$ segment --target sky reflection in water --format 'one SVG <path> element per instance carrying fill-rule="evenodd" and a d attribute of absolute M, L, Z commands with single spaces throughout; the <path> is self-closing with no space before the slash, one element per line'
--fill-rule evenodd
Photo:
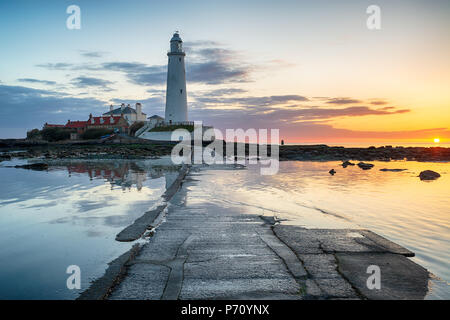
<path fill-rule="evenodd" d="M 429 163 L 397 161 L 385 162 L 370 162 L 376 165 L 373 169 L 365 171 L 356 166 L 350 166 L 344 169 L 337 161 L 325 162 L 281 161 L 278 174 L 271 176 L 261 176 L 259 167 L 251 166 L 246 170 L 228 171 L 212 170 L 204 172 L 199 176 L 199 188 L 187 195 L 191 204 L 197 201 L 214 201 L 226 206 L 239 206 L 246 212 L 252 214 L 275 215 L 282 219 L 288 219 L 283 224 L 292 224 L 310 228 L 362 228 L 369 229 L 415 252 L 417 256 L 412 259 L 448 283 L 450 282 L 450 163 Z M 421 171 L 430 169 L 439 172 L 442 176 L 434 181 L 422 181 L 417 177 Z M 450 299 L 450 287 L 446 285 L 438 295 Z M 381 168 L 398 169 L 408 169 L 401 172 L 381 172 Z M 332 177 L 328 171 L 333 168 L 338 172 Z"/>
<path fill-rule="evenodd" d="M 122 243 L 115 241 L 116 234 L 158 203 L 167 185 L 176 178 L 177 173 L 176 168 L 152 167 L 150 162 L 109 161 L 88 162 L 84 161 L 56 162 L 46 171 L 34 171 L 4 167 L 10 163 L 4 161 L 0 167 L 0 282 L 0 299 L 74 299 L 80 291 L 66 289 L 66 267 L 73 264 L 80 266 L 82 278 L 81 292 L 87 288 L 90 282 L 103 274 L 108 262 L 112 261 L 131 247 L 131 243 Z"/>

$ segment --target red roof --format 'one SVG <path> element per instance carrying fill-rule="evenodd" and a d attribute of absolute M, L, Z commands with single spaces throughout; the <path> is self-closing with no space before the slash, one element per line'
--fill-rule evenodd
<path fill-rule="evenodd" d="M 104 116 L 102 117 L 94 117 L 90 118 L 87 122 L 87 125 L 111 125 L 117 124 L 122 117 L 123 116 Z M 113 119 L 113 121 L 110 120 Z M 102 121 L 100 120 L 103 119 Z M 92 121 L 93 119 L 93 123 Z"/>
<path fill-rule="evenodd" d="M 46 123 L 45 126 L 46 127 L 64 127 L 64 125 L 54 124 L 50 124 Z"/>
<path fill-rule="evenodd" d="M 67 128 L 83 128 L 87 125 L 87 121 L 71 121 L 69 120 L 65 126 Z"/>

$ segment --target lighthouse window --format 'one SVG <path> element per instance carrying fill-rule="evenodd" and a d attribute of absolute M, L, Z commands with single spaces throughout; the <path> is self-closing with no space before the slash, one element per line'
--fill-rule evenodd
<path fill-rule="evenodd" d="M 180 94 L 182 94 L 183 90 L 184 89 L 180 89 Z"/>
<path fill-rule="evenodd" d="M 181 58 L 179 58 L 179 62 L 181 62 Z"/>

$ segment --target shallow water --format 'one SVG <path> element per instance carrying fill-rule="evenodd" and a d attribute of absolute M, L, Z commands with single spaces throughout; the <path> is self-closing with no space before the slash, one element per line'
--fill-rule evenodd
<path fill-rule="evenodd" d="M 131 248 L 132 243 L 122 243 L 115 241 L 115 235 L 145 212 L 159 203 L 167 185 L 171 184 L 177 175 L 176 168 L 156 167 L 149 161 L 93 161 L 52 162 L 48 171 L 35 171 L 5 167 L 17 164 L 17 161 L 5 161 L 0 166 L 0 299 L 72 299 L 88 287 L 90 282 L 103 274 L 108 263 Z M 81 290 L 69 290 L 66 285 L 67 277 L 66 270 L 69 265 L 78 265 L 81 270 Z"/>
<path fill-rule="evenodd" d="M 443 281 L 433 281 L 432 293 L 428 297 L 450 299 L 450 219 L 450 163 L 428 163 L 399 161 L 385 162 L 370 162 L 376 165 L 373 169 L 365 171 L 356 166 L 342 168 L 339 162 L 311 162 L 290 161 L 281 163 L 278 174 L 271 176 L 261 176 L 258 166 L 250 166 L 245 170 L 209 170 L 203 174 L 207 177 L 201 179 L 205 201 L 216 201 L 225 206 L 229 204 L 239 204 L 247 208 L 247 213 L 273 215 L 286 220 L 282 223 L 298 225 L 309 228 L 362 228 L 369 229 L 415 252 L 416 256 L 413 260 L 426 268 Z M 442 176 L 434 181 L 422 181 L 417 177 L 421 171 L 429 169 L 439 172 Z M 408 169 L 401 172 L 381 172 L 382 168 Z M 333 168 L 338 172 L 332 177 L 328 171 Z"/>
<path fill-rule="evenodd" d="M 132 244 L 115 242 L 115 235 L 161 201 L 160 196 L 176 177 L 177 170 L 157 166 L 170 164 L 166 159 L 160 163 L 152 161 L 53 161 L 48 171 L 35 171 L 5 167 L 26 161 L 4 161 L 0 165 L 0 299 L 72 299 L 89 286 L 90 282 L 103 274 L 108 263 L 130 248 Z M 285 219 L 284 223 L 311 228 L 367 228 L 415 252 L 415 261 L 443 280 L 433 282 L 434 287 L 430 298 L 450 298 L 450 270 L 449 266 L 450 256 L 450 163 L 388 162 L 376 162 L 373 169 L 364 171 L 355 166 L 344 169 L 336 162 L 306 162 L 290 161 L 280 163 L 280 171 L 274 176 L 261 176 L 258 165 L 242 170 L 207 170 L 197 177 L 193 169 L 192 177 L 199 180 L 199 187 L 190 194 L 189 201 L 213 202 L 225 206 L 238 204 L 244 213 L 274 216 Z M 70 265 L 80 265 L 82 276 L 81 290 L 68 290 L 66 268 Z M 426 169 L 434 170 L 442 174 L 438 180 L 428 182 L 420 181 L 417 174 Z M 380 172 L 381 168 L 399 168 L 408 170 L 400 172 Z M 333 177 L 327 172 L 333 167 L 337 172 Z"/>

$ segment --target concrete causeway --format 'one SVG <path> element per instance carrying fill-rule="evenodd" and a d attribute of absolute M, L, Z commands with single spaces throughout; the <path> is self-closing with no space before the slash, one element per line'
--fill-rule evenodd
<path fill-rule="evenodd" d="M 109 279 L 100 279 L 79 298 L 84 299 L 253 299 L 423 299 L 427 292 L 429 273 L 406 257 L 414 256 L 410 251 L 368 230 L 331 229 L 309 229 L 277 223 L 274 219 L 245 213 L 241 206 L 231 204 L 225 207 L 213 201 L 205 201 L 204 192 L 209 188 L 215 188 L 207 180 L 208 169 L 200 168 L 189 173 L 184 179 L 180 188 L 169 200 L 163 221 L 152 231 L 149 240 L 138 250 L 134 248 L 131 254 L 122 256 L 120 261 L 113 262 L 115 273 L 107 272 Z M 381 272 L 381 289 L 368 289 L 366 283 L 369 276 L 366 269 L 370 265 L 379 265 Z"/>

